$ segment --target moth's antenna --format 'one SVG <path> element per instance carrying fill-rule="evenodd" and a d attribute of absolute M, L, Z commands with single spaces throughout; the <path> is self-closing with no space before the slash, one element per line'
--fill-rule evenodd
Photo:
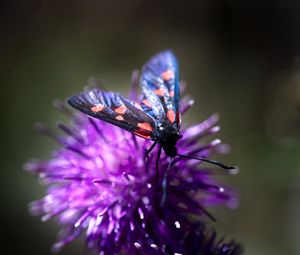
<path fill-rule="evenodd" d="M 205 158 L 197 157 L 186 155 L 177 154 L 177 156 L 186 158 L 198 160 L 206 162 L 211 164 L 216 165 L 224 169 L 229 170 L 234 170 L 229 172 L 235 173 L 234 169 L 235 170 L 238 171 L 238 168 L 237 168 L 233 166 L 228 166 L 220 162 L 214 160 L 210 160 Z"/>

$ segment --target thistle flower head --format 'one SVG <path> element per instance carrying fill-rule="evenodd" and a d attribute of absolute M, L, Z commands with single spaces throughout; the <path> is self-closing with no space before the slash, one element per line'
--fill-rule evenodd
<path fill-rule="evenodd" d="M 215 254 L 225 255 L 230 254 L 240 254 L 239 246 L 233 242 L 225 244 L 221 241 L 217 242 L 214 233 L 207 232 L 205 225 L 198 223 L 207 221 L 207 217 L 213 218 L 206 209 L 213 205 L 225 205 L 229 207 L 237 207 L 237 198 L 231 189 L 218 182 L 214 176 L 223 169 L 210 169 L 206 163 L 186 158 L 176 158 L 170 168 L 167 177 L 166 200 L 162 207 L 161 202 L 163 193 L 162 184 L 170 159 L 162 152 L 159 162 L 159 176 L 156 175 L 156 160 L 158 148 L 154 148 L 149 157 L 145 157 L 145 151 L 151 146 L 152 142 L 135 136 L 117 127 L 99 120 L 90 118 L 80 113 L 72 113 L 60 103 L 55 104 L 70 116 L 72 123 L 68 126 L 58 123 L 58 128 L 63 131 L 63 135 L 55 135 L 43 126 L 38 124 L 38 128 L 60 143 L 61 147 L 53 153 L 50 159 L 46 161 L 30 161 L 25 166 L 26 170 L 37 175 L 48 187 L 47 195 L 43 198 L 30 204 L 30 210 L 35 215 L 42 215 L 42 221 L 55 217 L 62 228 L 57 241 L 53 246 L 53 251 L 58 251 L 65 245 L 80 236 L 85 234 L 87 247 L 97 250 L 99 254 L 196 254 Z M 228 149 L 220 140 L 215 139 L 207 143 L 202 142 L 204 137 L 215 134 L 219 131 L 217 115 L 213 115 L 202 123 L 181 129 L 182 138 L 177 142 L 178 154 L 207 158 L 213 153 L 223 153 Z M 192 100 L 185 97 L 181 102 L 181 113 L 185 112 L 192 104 Z M 196 221 L 191 221 L 191 216 L 196 216 Z"/>

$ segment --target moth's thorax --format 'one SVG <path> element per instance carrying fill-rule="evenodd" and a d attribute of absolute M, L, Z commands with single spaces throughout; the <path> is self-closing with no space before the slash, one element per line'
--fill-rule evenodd
<path fill-rule="evenodd" d="M 177 142 L 180 137 L 180 134 L 179 129 L 175 125 L 171 124 L 169 120 L 165 120 L 160 122 L 157 128 L 157 133 L 155 139 L 163 148 L 165 152 L 168 156 L 174 156 L 177 154 L 176 145 Z"/>

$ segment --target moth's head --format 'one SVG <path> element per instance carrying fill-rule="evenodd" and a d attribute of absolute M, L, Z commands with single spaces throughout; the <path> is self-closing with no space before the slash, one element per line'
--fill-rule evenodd
<path fill-rule="evenodd" d="M 170 140 L 174 140 L 176 141 L 181 137 L 179 129 L 174 125 L 170 123 L 168 119 L 167 119 L 160 122 L 157 127 L 157 130 L 162 141 L 164 140 L 164 138 L 169 141 Z"/>

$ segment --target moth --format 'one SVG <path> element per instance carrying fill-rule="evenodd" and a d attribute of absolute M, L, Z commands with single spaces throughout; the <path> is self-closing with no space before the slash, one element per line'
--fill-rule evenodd
<path fill-rule="evenodd" d="M 131 101 L 123 97 L 118 93 L 109 91 L 105 91 L 98 88 L 94 88 L 90 90 L 74 96 L 68 99 L 68 103 L 73 107 L 86 114 L 117 126 L 136 135 L 145 139 L 150 139 L 154 142 L 147 151 L 147 156 L 157 144 L 159 146 L 158 154 L 156 164 L 156 171 L 158 176 L 158 164 L 162 149 L 171 158 L 170 165 L 176 156 L 200 160 L 214 164 L 226 169 L 234 169 L 234 167 L 227 166 L 217 161 L 185 155 L 179 155 L 177 152 L 176 144 L 180 137 L 181 116 L 179 110 L 180 91 L 179 86 L 179 72 L 177 59 L 171 50 L 166 50 L 155 55 L 147 62 L 143 66 L 139 82 L 142 92 L 140 102 Z"/>

